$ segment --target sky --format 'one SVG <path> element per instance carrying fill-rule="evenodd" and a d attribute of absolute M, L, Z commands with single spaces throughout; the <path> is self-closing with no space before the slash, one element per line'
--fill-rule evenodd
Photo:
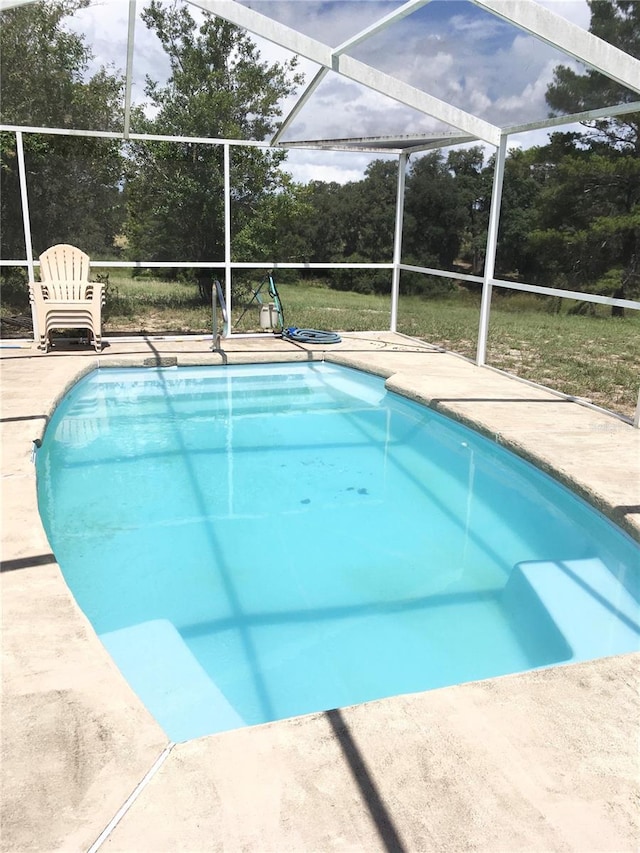
<path fill-rule="evenodd" d="M 433 0 L 426 6 L 350 51 L 355 58 L 495 124 L 506 126 L 544 118 L 548 113 L 544 95 L 557 64 L 575 66 L 573 60 L 465 0 Z M 435 120 L 355 83 L 330 73 L 285 134 L 290 139 L 340 138 L 358 136 L 422 133 L 445 128 Z M 400 0 L 331 0 L 241 0 L 250 7 L 334 47 L 401 4 Z M 95 67 L 110 64 L 121 72 L 126 64 L 128 0 L 95 0 L 75 17 L 72 27 L 83 34 L 95 57 Z M 319 180 L 343 182 L 360 179 L 371 155 L 336 152 L 291 151 L 285 167 L 297 181 Z M 139 19 L 136 28 L 133 100 L 143 104 L 145 74 L 162 82 L 168 74 L 168 64 L 157 39 Z M 542 4 L 586 30 L 591 16 L 585 0 L 545 0 Z M 272 62 L 287 59 L 291 55 L 277 46 L 255 37 L 263 59 Z M 510 144 L 525 146 L 546 142 L 546 131 L 514 136 Z M 302 58 L 300 67 L 309 82 L 318 66 Z M 292 100 L 282 105 L 285 116 L 293 104 Z M 190 12 L 197 20 L 198 10 L 189 5 Z"/>

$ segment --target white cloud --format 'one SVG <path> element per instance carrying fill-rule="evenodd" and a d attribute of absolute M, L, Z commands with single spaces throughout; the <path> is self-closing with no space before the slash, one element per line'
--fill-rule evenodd
<path fill-rule="evenodd" d="M 334 75 L 327 78 L 318 90 L 316 98 L 309 102 L 300 116 L 300 120 L 292 126 L 289 138 L 319 139 L 344 138 L 352 136 L 361 137 L 398 133 L 398 128 L 405 126 L 413 111 L 401 104 L 363 86 L 347 81 Z M 415 113 L 418 117 L 422 118 L 421 114 Z"/>
<path fill-rule="evenodd" d="M 469 108 L 471 112 L 477 115 L 484 115 L 488 109 L 492 104 L 491 100 L 485 93 L 479 81 L 471 79 L 469 82 L 468 91 Z"/>
<path fill-rule="evenodd" d="M 251 8 L 332 47 L 337 46 L 398 6 L 396 0 L 329 0 L 329 2 L 317 2 L 317 0 L 291 0 L 284 2 L 277 0 L 242 0 L 242 4 Z"/>
<path fill-rule="evenodd" d="M 540 74 L 537 80 L 527 84 L 521 92 L 502 98 L 498 98 L 495 102 L 497 113 L 500 117 L 501 124 L 506 125 L 521 122 L 524 111 L 528 110 L 534 115 L 543 115 L 546 108 L 545 94 L 556 63 L 548 63 Z"/>
<path fill-rule="evenodd" d="M 467 13 L 453 15 L 449 22 L 454 38 L 458 38 L 461 33 L 464 38 L 471 38 L 482 41 L 499 37 L 503 27 L 504 26 L 498 18 L 487 13 L 482 17 L 477 17 L 477 13 L 474 9 L 474 16 Z"/>
<path fill-rule="evenodd" d="M 94 56 L 88 73 L 94 73 L 102 66 L 109 66 L 123 74 L 126 68 L 129 6 L 127 0 L 97 0 L 84 9 L 78 10 L 72 18 L 68 19 L 68 26 L 84 37 Z M 142 104 L 145 100 L 144 89 L 146 75 L 161 82 L 166 80 L 170 70 L 168 61 L 155 34 L 149 31 L 140 18 L 141 7 L 139 5 L 134 40 L 134 56 L 132 82 L 132 98 L 135 103 Z"/>
<path fill-rule="evenodd" d="M 588 30 L 590 23 L 590 10 L 586 2 L 582 0 L 538 0 L 540 4 L 556 14 L 570 21 L 585 30 Z"/>
<path fill-rule="evenodd" d="M 375 157 L 361 154 L 318 151 L 297 150 L 289 152 L 289 156 L 284 168 L 298 183 L 306 183 L 313 180 L 342 183 L 361 180 L 367 166 Z"/>

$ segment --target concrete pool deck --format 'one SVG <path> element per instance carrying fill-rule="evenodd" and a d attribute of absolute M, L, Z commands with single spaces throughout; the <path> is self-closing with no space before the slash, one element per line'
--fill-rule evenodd
<path fill-rule="evenodd" d="M 572 486 L 640 541 L 640 431 L 613 417 L 428 346 L 391 333 L 345 334 L 342 344 L 324 349 L 295 345 L 272 338 L 225 340 L 222 353 L 211 353 L 207 341 L 113 343 L 99 355 L 86 348 L 41 354 L 34 349 L 1 350 L 2 430 L 2 824 L 2 851 L 88 851 L 98 839 L 104 851 L 454 851 L 468 849 L 491 851 L 636 851 L 640 845 L 639 653 L 404 696 L 240 730 L 173 745 L 121 677 L 66 587 L 38 518 L 32 449 L 59 397 L 82 373 L 99 365 L 150 364 L 176 357 L 178 364 L 229 363 L 325 358 L 388 376 L 388 386 L 471 425 L 532 460 Z"/>

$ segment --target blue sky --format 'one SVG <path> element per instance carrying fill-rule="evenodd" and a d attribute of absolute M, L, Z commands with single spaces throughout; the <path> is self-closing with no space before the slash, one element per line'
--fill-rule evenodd
<path fill-rule="evenodd" d="M 557 64 L 572 64 L 564 55 L 464 0 L 436 0 L 351 51 L 356 58 L 495 124 L 508 125 L 546 117 L 544 94 Z M 444 128 L 442 124 L 348 80 L 329 74 L 286 135 L 290 138 L 305 139 L 394 134 L 421 133 Z M 333 0 L 327 3 L 310 0 L 242 0 L 245 4 L 334 47 L 402 3 L 371 0 Z M 99 63 L 112 62 L 116 68 L 125 68 L 128 3 L 124 0 L 97 0 L 79 14 L 75 26 L 84 34 Z M 297 152 L 289 157 L 290 170 L 296 179 L 351 180 L 359 178 L 370 157 L 359 154 Z M 134 101 L 142 102 L 144 74 L 162 80 L 167 74 L 167 64 L 155 36 L 139 20 L 136 32 Z M 590 16 L 586 0 L 545 0 L 544 5 L 587 30 Z M 265 59 L 273 61 L 289 55 L 272 44 L 256 39 Z M 533 144 L 544 140 L 544 134 L 514 138 L 514 144 Z M 305 60 L 300 64 L 309 81 L 317 67 Z M 283 105 L 285 115 L 292 103 Z M 189 7 L 195 17 L 199 12 Z"/>

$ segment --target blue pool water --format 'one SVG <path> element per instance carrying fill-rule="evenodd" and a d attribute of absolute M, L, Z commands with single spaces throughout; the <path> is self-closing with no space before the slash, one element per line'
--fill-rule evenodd
<path fill-rule="evenodd" d="M 100 369 L 82 379 L 63 400 L 50 422 L 36 460 L 40 511 L 54 552 L 74 596 L 127 679 L 172 739 L 178 741 L 245 725 L 569 661 L 582 660 L 639 649 L 640 547 L 607 520 L 538 470 L 475 433 L 428 409 L 386 391 L 382 379 L 328 364 L 281 365 L 153 369 Z"/>

